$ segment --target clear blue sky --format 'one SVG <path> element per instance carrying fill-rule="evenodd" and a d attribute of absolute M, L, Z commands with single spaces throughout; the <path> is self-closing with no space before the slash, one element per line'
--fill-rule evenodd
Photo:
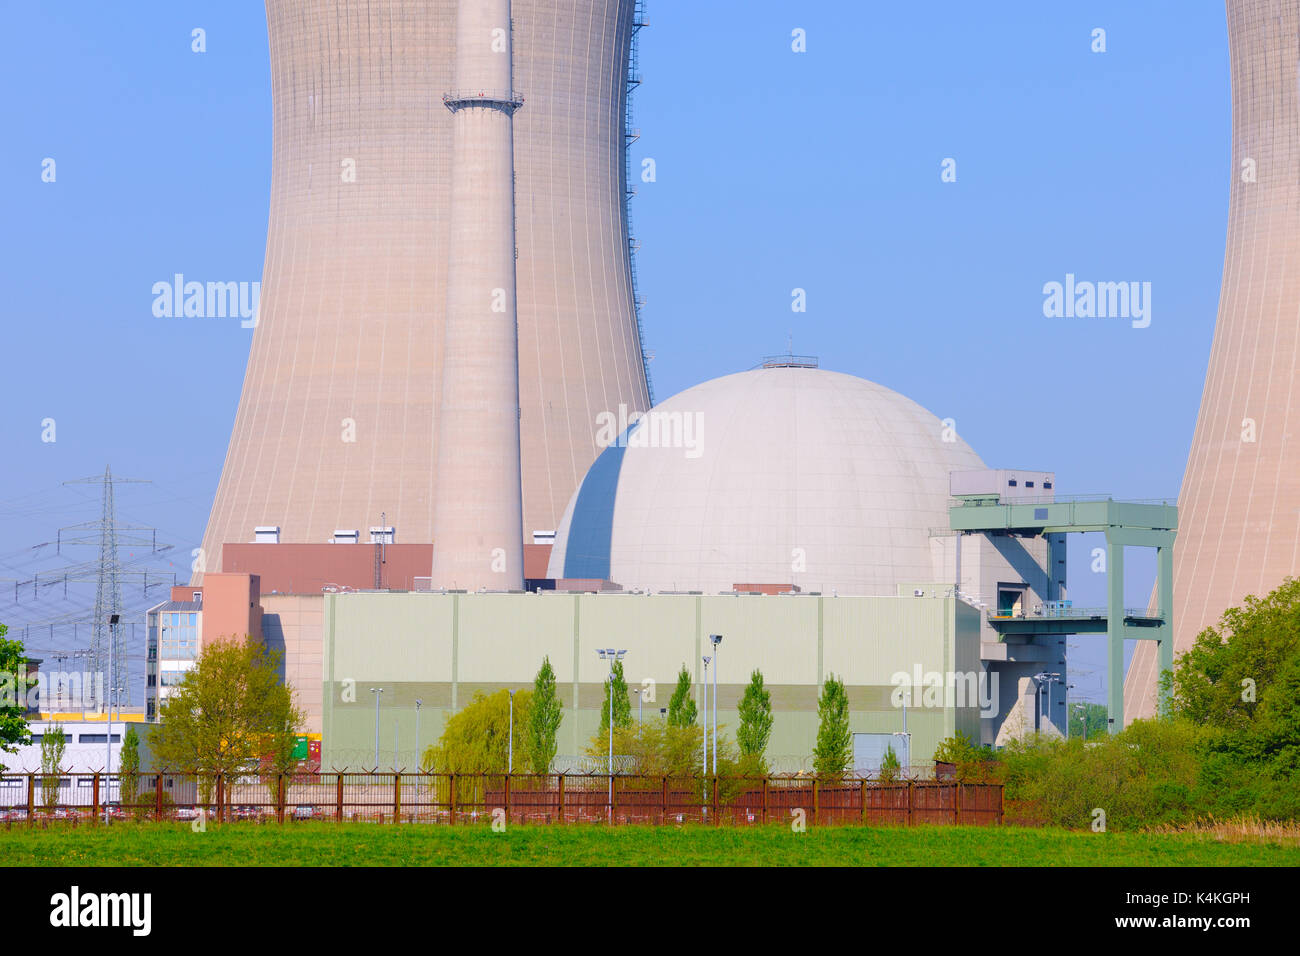
<path fill-rule="evenodd" d="M 1230 97 L 1223 4 L 1211 1 L 938 3 L 650 2 L 642 44 L 634 167 L 653 156 L 658 182 L 641 184 L 634 210 L 653 384 L 660 398 L 786 349 L 819 355 L 824 366 L 882 382 L 949 418 L 989 465 L 1056 469 L 1059 491 L 1147 498 L 1176 495 L 1193 430 L 1218 302 L 1230 171 Z M 31 570 L 30 546 L 52 539 L 56 527 L 96 517 L 99 502 L 59 482 L 104 470 L 155 481 L 119 494 L 127 518 L 156 527 L 185 556 L 198 544 L 225 453 L 251 336 L 236 320 L 154 319 L 150 286 L 176 272 L 207 278 L 259 280 L 265 251 L 271 142 L 269 72 L 264 8 L 260 2 L 99 2 L 5 3 L 0 72 L 5 87 L 0 196 L 5 415 L 0 415 L 0 579 Z M 1084 279 L 1152 282 L 1152 325 L 1137 330 L 1121 319 L 1045 319 L 1042 286 L 1069 273 Z M 1103 581 L 1088 572 L 1088 542 L 1075 542 L 1070 555 L 1075 603 L 1103 603 Z M 1146 600 L 1155 564 L 1133 557 L 1128 582 L 1132 604 Z M 0 580 L 0 621 L 43 619 L 10 604 Z M 1100 643 L 1083 637 L 1079 665 L 1101 667 Z M 807 289 L 808 312 L 791 313 L 792 288 Z M 207 53 L 190 52 L 192 28 L 206 29 Z M 940 182 L 940 162 L 956 159 L 957 183 Z M 1091 31 L 1105 28 L 1107 53 L 1091 53 Z M 792 29 L 807 31 L 807 53 L 791 52 Z M 57 182 L 41 182 L 43 158 L 57 160 Z M 57 442 L 41 442 L 42 419 L 56 419 Z M 1100 679 L 1079 678 L 1080 690 L 1100 700 Z"/>

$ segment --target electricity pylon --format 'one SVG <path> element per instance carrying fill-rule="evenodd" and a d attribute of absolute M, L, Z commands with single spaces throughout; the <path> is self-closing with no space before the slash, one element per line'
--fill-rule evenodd
<path fill-rule="evenodd" d="M 97 585 L 90 654 L 91 673 L 105 675 L 106 694 L 110 697 L 123 688 L 108 685 L 126 682 L 125 656 L 121 641 L 113 641 L 109 628 L 109 616 L 122 613 L 121 581 L 123 577 L 142 573 L 136 570 L 123 569 L 118 556 L 119 545 L 149 546 L 153 550 L 157 549 L 155 529 L 118 523 L 115 516 L 114 485 L 128 483 L 148 483 L 145 479 L 115 478 L 107 465 L 103 475 L 68 481 L 63 484 L 103 484 L 102 509 L 100 520 L 70 526 L 59 530 L 58 545 L 60 552 L 63 543 L 99 546 L 98 562 L 63 572 L 66 578 L 76 579 L 77 571 L 90 571 Z M 64 531 L 85 533 L 65 538 Z M 101 707 L 105 701 L 96 701 Z"/>

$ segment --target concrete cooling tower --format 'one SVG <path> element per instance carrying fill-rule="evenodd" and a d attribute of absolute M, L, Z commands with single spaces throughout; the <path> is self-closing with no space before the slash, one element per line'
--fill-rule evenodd
<path fill-rule="evenodd" d="M 1263 596 L 1300 568 L 1300 102 L 1297 49 L 1300 32 L 1300 5 L 1293 0 L 1228 0 L 1227 11 L 1232 93 L 1232 164 L 1226 251 L 1218 315 L 1202 400 L 1179 500 L 1180 527 L 1174 557 L 1174 653 L 1186 652 L 1201 629 L 1216 624 L 1222 612 L 1252 594 Z M 1128 718 L 1154 715 L 1157 671 L 1155 642 L 1141 641 L 1126 679 L 1125 713 Z"/>
<path fill-rule="evenodd" d="M 222 544 L 253 541 L 256 526 L 276 526 L 283 543 L 325 543 L 339 530 L 392 526 L 395 542 L 432 542 L 435 498 L 456 501 L 497 480 L 462 466 L 451 473 L 455 488 L 436 489 L 444 343 L 465 341 L 447 330 L 450 271 L 468 256 L 463 232 L 453 238 L 452 222 L 500 221 L 509 211 L 497 192 L 453 176 L 456 123 L 469 143 L 472 127 L 491 121 L 464 101 L 476 95 L 513 101 L 514 288 L 506 293 L 517 316 L 517 391 L 523 534 L 554 528 L 596 453 L 597 417 L 622 405 L 646 410 L 650 401 L 638 325 L 626 208 L 627 92 L 636 81 L 629 69 L 640 18 L 634 0 L 516 0 L 507 16 L 513 90 L 469 89 L 478 79 L 456 73 L 458 14 L 499 5 L 467 0 L 266 0 L 274 118 L 270 210 L 260 310 L 232 435 L 204 539 L 204 570 L 220 570 Z M 472 380 L 473 356 L 454 364 L 463 380 Z M 496 468 L 510 468 L 509 449 L 497 456 Z M 466 294 L 451 283 L 452 302 Z"/>

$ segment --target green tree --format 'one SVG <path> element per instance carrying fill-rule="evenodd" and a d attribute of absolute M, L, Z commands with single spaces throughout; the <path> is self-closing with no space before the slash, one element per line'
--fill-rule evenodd
<path fill-rule="evenodd" d="M 752 673 L 750 682 L 743 693 L 738 706 L 739 722 L 737 737 L 741 766 L 746 774 L 764 776 L 768 773 L 764 756 L 771 734 L 774 720 L 772 712 L 770 693 L 765 687 L 762 673 L 756 669 Z"/>
<path fill-rule="evenodd" d="M 684 663 L 677 678 L 677 683 L 669 704 L 667 717 L 668 725 L 676 727 L 690 727 L 695 725 L 697 720 L 697 707 L 691 692 L 692 680 L 690 672 Z"/>
<path fill-rule="evenodd" d="M 1108 728 L 1107 722 L 1108 714 L 1107 708 L 1104 704 L 1090 703 L 1071 704 L 1070 711 L 1069 736 L 1074 737 L 1085 737 L 1090 740 L 1098 739 L 1101 735 L 1106 733 Z"/>
<path fill-rule="evenodd" d="M 124 808 L 137 802 L 139 795 L 139 780 L 140 758 L 139 749 L 140 739 L 133 724 L 129 725 L 122 741 L 119 760 L 119 802 Z"/>
<path fill-rule="evenodd" d="M 893 782 L 901 776 L 902 770 L 898 757 L 891 743 L 887 748 L 882 760 L 878 776 L 881 782 Z"/>
<path fill-rule="evenodd" d="M 478 690 L 467 705 L 449 719 L 438 742 L 426 749 L 422 764 L 426 769 L 444 773 L 505 773 L 509 765 L 511 703 L 509 690 L 502 689 L 489 696 Z M 530 724 L 534 691 L 515 691 L 513 704 L 514 724 L 514 766 L 530 766 L 532 757 L 529 748 L 528 734 L 523 732 Z"/>
<path fill-rule="evenodd" d="M 936 748 L 933 758 L 936 763 L 941 762 L 954 765 L 957 779 L 966 782 L 989 782 L 996 776 L 997 767 L 996 754 L 991 748 L 978 745 L 962 731 L 958 731 L 952 736 L 941 740 Z"/>
<path fill-rule="evenodd" d="M 534 773 L 541 774 L 549 773 L 557 751 L 557 735 L 562 717 L 562 703 L 556 691 L 556 675 L 547 656 L 535 678 L 527 729 L 527 748 L 529 760 L 528 765 Z"/>
<path fill-rule="evenodd" d="M 0 623 L 0 754 L 16 752 L 17 746 L 30 744 L 31 738 L 26 718 L 27 662 L 21 641 L 6 640 L 7 627 Z M 4 764 L 0 762 L 0 770 L 5 770 Z"/>
<path fill-rule="evenodd" d="M 843 683 L 832 674 L 827 676 L 818 704 L 819 727 L 813 756 L 815 772 L 818 776 L 837 780 L 842 777 L 851 758 L 851 736 L 849 730 L 849 710 L 847 694 Z"/>
<path fill-rule="evenodd" d="M 1290 578 L 1263 598 L 1248 595 L 1242 606 L 1226 609 L 1217 627 L 1206 628 L 1198 635 L 1190 649 L 1178 658 L 1172 682 L 1174 710 L 1199 725 L 1213 727 L 1225 732 L 1248 732 L 1255 728 L 1258 712 L 1272 694 L 1286 694 L 1278 679 L 1292 663 L 1300 659 L 1300 580 Z"/>
<path fill-rule="evenodd" d="M 479 774 L 505 774 L 509 764 L 511 705 L 509 690 L 503 689 L 489 695 L 477 690 L 469 703 L 449 719 L 438 742 L 426 749 L 422 762 L 423 769 L 440 773 L 468 775 L 457 781 L 457 800 L 465 804 L 481 802 L 485 794 L 485 781 Z M 515 767 L 529 766 L 532 758 L 528 750 L 528 735 L 520 731 L 529 726 L 533 691 L 515 691 L 513 706 L 514 723 Z M 438 781 L 438 800 L 448 800 L 448 780 Z M 489 785 L 503 787 L 504 781 L 499 779 Z"/>
<path fill-rule="evenodd" d="M 281 656 L 258 642 L 247 638 L 216 641 L 206 645 L 185 677 L 159 708 L 160 723 L 150 729 L 149 741 L 159 768 L 227 775 L 267 764 L 271 770 L 285 767 L 303 723 L 303 715 L 295 703 L 292 689 L 280 681 L 277 672 Z M 199 788 L 205 800 L 210 796 L 210 780 Z"/>
<path fill-rule="evenodd" d="M 703 730 L 699 726 L 681 727 L 672 725 L 662 718 L 655 718 L 644 722 L 614 729 L 614 747 L 616 755 L 627 758 L 627 762 L 619 768 L 620 772 L 651 777 L 696 777 L 702 772 L 702 746 Z M 609 748 L 609 737 L 607 732 L 592 737 L 587 750 L 588 755 L 606 760 Z M 723 757 L 728 754 L 726 739 L 719 737 L 719 769 L 721 774 Z"/>
<path fill-rule="evenodd" d="M 613 679 L 612 683 L 613 689 L 614 724 L 616 728 L 631 726 L 632 721 L 632 713 L 628 688 L 624 675 L 623 660 L 617 660 L 612 667 Z M 609 720 L 611 681 L 606 679 L 599 728 L 601 732 L 607 735 L 609 728 Z"/>
<path fill-rule="evenodd" d="M 1082 829 L 1093 824 L 1095 809 L 1103 808 L 1108 829 L 1131 829 L 1188 820 L 1196 816 L 1196 787 L 1200 761 L 1197 755 L 1199 729 L 1184 719 L 1166 720 L 1136 720 L 1120 734 L 1103 734 L 1086 746 L 1080 738 L 1067 740 L 1037 736 L 1009 742 L 1001 753 L 1007 803 L 1024 808 L 1033 819 L 1054 825 Z"/>
<path fill-rule="evenodd" d="M 40 757 L 42 777 L 41 784 L 43 805 L 47 808 L 54 808 L 58 801 L 60 780 L 62 772 L 62 765 L 66 744 L 66 735 L 62 725 L 58 723 L 47 727 L 41 739 Z"/>

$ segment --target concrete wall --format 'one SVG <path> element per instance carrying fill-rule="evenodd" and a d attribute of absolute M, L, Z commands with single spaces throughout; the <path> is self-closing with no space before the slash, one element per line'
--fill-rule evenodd
<path fill-rule="evenodd" d="M 854 732 L 901 731 L 903 714 L 891 699 L 894 673 L 979 671 L 979 616 L 951 598 L 913 597 L 900 597 L 731 596 L 588 594 L 332 594 L 324 596 L 323 765 L 349 767 L 374 764 L 376 687 L 384 688 L 379 698 L 379 763 L 416 766 L 415 699 L 421 699 L 419 748 L 435 743 L 449 715 L 469 702 L 476 691 L 529 687 L 545 655 L 555 668 L 565 711 L 559 735 L 560 756 L 583 755 L 597 729 L 607 667 L 595 651 L 601 647 L 626 648 L 625 671 L 630 687 L 653 681 L 654 699 L 645 701 L 646 718 L 667 707 L 679 668 L 685 663 L 694 673 L 697 705 L 702 707 L 703 656 L 711 633 L 723 633 L 718 686 L 718 718 L 725 736 L 734 739 L 737 703 L 753 669 L 760 669 L 772 694 L 775 724 L 767 755 L 780 770 L 809 766 L 817 728 L 816 704 L 822 681 L 831 673 L 847 682 Z M 977 706 L 955 707 L 941 699 L 927 703 L 918 690 L 906 717 L 918 763 L 926 762 L 940 739 L 958 729 L 979 736 Z"/>
<path fill-rule="evenodd" d="M 226 638 L 261 637 L 261 624 L 260 587 L 257 575 L 242 573 L 208 574 L 203 581 L 202 630 L 200 640 L 212 641 Z"/>
<path fill-rule="evenodd" d="M 262 628 L 263 640 L 267 647 L 283 654 L 282 678 L 294 689 L 298 705 L 306 716 L 304 733 L 320 733 L 322 724 L 322 659 L 324 599 L 318 595 L 265 595 L 262 599 Z"/>

